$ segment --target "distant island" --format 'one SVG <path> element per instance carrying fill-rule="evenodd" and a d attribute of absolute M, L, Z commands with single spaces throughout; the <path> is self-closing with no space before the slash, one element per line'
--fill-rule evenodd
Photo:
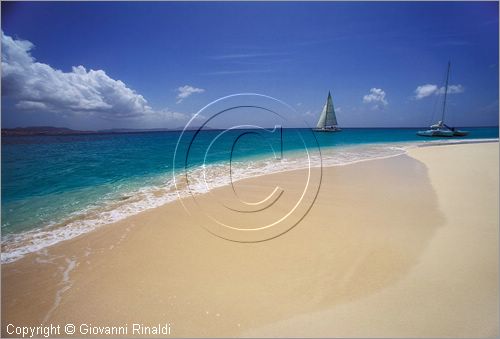
<path fill-rule="evenodd" d="M 34 126 L 30 127 L 2 128 L 1 133 L 2 136 L 32 136 L 43 135 L 47 136 L 70 135 L 95 134 L 99 134 L 140 133 L 155 132 L 176 131 L 183 130 L 183 127 L 180 127 L 172 129 L 165 128 L 143 129 L 139 129 L 119 128 L 115 129 L 93 130 L 76 130 L 64 127 L 44 126 Z M 204 127 L 204 129 L 212 129 L 208 127 Z"/>
<path fill-rule="evenodd" d="M 67 128 L 60 127 L 46 126 L 38 126 L 34 127 L 28 127 L 6 128 L 2 128 L 1 132 L 2 136 L 18 136 L 41 135 L 62 135 L 85 134 L 93 134 L 97 132 L 93 131 L 87 131 L 75 130 Z"/>

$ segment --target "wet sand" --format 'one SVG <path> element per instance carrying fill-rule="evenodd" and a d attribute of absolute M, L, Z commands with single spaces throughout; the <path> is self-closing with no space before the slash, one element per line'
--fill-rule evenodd
<path fill-rule="evenodd" d="M 235 187 L 224 187 L 191 200 L 178 201 L 137 215 L 52 247 L 2 267 L 2 335 L 7 337 L 6 326 L 10 323 L 19 326 L 47 324 L 91 324 L 95 326 L 128 326 L 130 335 L 133 322 L 149 326 L 170 323 L 171 336 L 264 336 L 355 336 L 498 336 L 498 145 L 491 143 L 440 146 L 413 149 L 406 155 L 323 169 L 319 192 L 312 190 L 301 196 L 308 178 L 306 170 L 279 173 L 236 182 Z M 215 217 L 228 226 L 249 229 L 278 220 L 302 198 L 301 205 L 285 220 L 292 220 L 278 234 L 299 222 L 287 232 L 271 240 L 251 243 L 228 241 L 222 237 L 245 241 L 275 236 L 276 227 L 257 232 L 228 230 L 210 218 Z M 234 193 L 245 201 L 254 203 L 268 196 L 277 184 L 284 192 L 263 211 L 251 213 L 252 205 L 247 203 L 248 211 L 235 212 Z M 319 183 L 318 170 L 314 170 L 310 188 Z"/>

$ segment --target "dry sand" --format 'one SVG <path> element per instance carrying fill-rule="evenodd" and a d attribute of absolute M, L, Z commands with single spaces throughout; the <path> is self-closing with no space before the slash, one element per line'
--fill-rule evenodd
<path fill-rule="evenodd" d="M 242 243 L 225 240 L 208 232 L 204 227 L 213 230 L 207 214 L 243 228 L 264 224 L 289 210 L 299 198 L 304 186 L 307 171 L 290 171 L 237 182 L 235 189 L 240 197 L 255 202 L 268 195 L 277 183 L 285 191 L 275 204 L 260 213 L 236 213 L 220 207 L 220 203 L 230 203 L 233 192 L 229 186 L 197 198 L 197 205 L 185 200 L 188 214 L 179 201 L 134 216 L 2 267 L 2 335 L 7 336 L 6 325 L 72 324 L 91 324 L 95 326 L 121 326 L 142 323 L 148 326 L 170 322 L 172 336 L 356 336 L 398 336 L 402 337 L 455 336 L 498 336 L 498 228 L 499 194 L 498 142 L 417 148 L 402 156 L 324 169 L 318 197 L 311 192 L 304 197 L 305 206 L 315 201 L 308 214 L 291 230 L 272 240 L 254 243 Z M 305 209 L 290 217 L 298 220 Z"/>

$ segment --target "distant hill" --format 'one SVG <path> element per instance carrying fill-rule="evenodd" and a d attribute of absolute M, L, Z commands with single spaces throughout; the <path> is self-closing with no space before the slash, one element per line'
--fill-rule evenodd
<path fill-rule="evenodd" d="M 2 128 L 1 132 L 2 136 L 24 136 L 47 135 L 55 136 L 56 135 L 70 135 L 93 134 L 109 134 L 132 133 L 164 132 L 169 131 L 182 131 L 184 127 L 180 127 L 173 129 L 164 128 L 144 129 L 121 128 L 113 129 L 107 129 L 95 131 L 83 130 L 74 130 L 69 128 L 48 126 L 35 126 L 31 127 Z M 197 130 L 196 126 L 189 129 L 192 130 Z M 212 129 L 208 127 L 204 127 L 204 130 Z"/>
<path fill-rule="evenodd" d="M 67 128 L 60 127 L 46 126 L 37 126 L 33 127 L 28 127 L 6 128 L 2 128 L 1 132 L 2 136 L 18 136 L 41 135 L 65 135 L 86 134 L 90 134 L 97 133 L 94 131 L 87 131 L 75 130 Z"/>
<path fill-rule="evenodd" d="M 122 128 L 117 128 L 113 129 L 110 129 L 98 130 L 97 133 L 133 133 L 152 132 L 156 132 L 171 131 L 171 129 L 165 128 L 144 129 L 142 129 Z"/>

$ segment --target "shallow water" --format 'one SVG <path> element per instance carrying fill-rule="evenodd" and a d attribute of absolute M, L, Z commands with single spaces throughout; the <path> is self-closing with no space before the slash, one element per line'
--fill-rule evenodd
<path fill-rule="evenodd" d="M 156 207 L 177 199 L 184 194 L 187 182 L 192 193 L 201 193 L 239 179 L 280 171 L 316 166 L 340 165 L 368 159 L 392 156 L 404 153 L 406 148 L 422 143 L 440 141 L 417 137 L 414 129 L 346 129 L 340 133 L 316 133 L 303 129 L 287 129 L 275 131 L 235 130 L 226 133 L 216 130 L 185 133 L 178 144 L 181 133 L 177 131 L 148 133 L 61 136 L 2 137 L 2 262 L 10 262 L 26 254 L 89 231 L 99 226 L 119 220 L 147 209 Z M 462 139 L 498 138 L 498 128 L 472 128 L 470 136 Z M 187 171 L 187 177 L 182 176 Z"/>

